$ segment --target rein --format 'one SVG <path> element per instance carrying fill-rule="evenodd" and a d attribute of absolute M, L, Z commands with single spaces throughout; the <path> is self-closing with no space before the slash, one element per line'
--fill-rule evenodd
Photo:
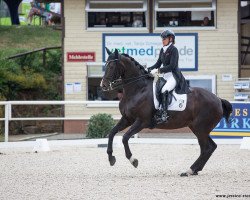
<path fill-rule="evenodd" d="M 138 81 L 140 79 L 146 77 L 151 77 L 151 75 L 149 74 L 146 74 L 142 75 L 135 77 L 125 79 L 121 79 L 121 78 L 115 80 L 111 82 L 109 80 L 109 87 L 106 89 L 101 89 L 104 91 L 112 91 L 122 87 L 122 88 L 125 87 L 125 86 Z M 115 59 L 113 60 L 107 61 L 105 65 L 106 69 L 108 66 L 111 62 L 115 62 L 119 61 L 119 59 Z"/>
<path fill-rule="evenodd" d="M 110 83 L 110 87 L 109 91 L 114 90 L 122 86 L 123 87 L 124 87 L 132 83 L 136 82 L 140 79 L 146 77 L 151 77 L 150 74 L 144 74 L 146 75 L 137 76 L 139 77 L 134 77 L 126 79 L 117 79 Z"/>

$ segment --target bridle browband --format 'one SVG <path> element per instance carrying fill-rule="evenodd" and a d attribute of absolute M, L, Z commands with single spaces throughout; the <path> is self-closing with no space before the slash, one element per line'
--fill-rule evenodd
<path fill-rule="evenodd" d="M 110 82 L 110 81 L 106 79 L 109 83 L 109 87 L 106 89 L 102 88 L 103 91 L 110 91 L 115 90 L 122 87 L 126 87 L 125 86 L 138 81 L 140 79 L 146 77 L 151 77 L 151 75 L 149 74 L 146 74 L 142 75 L 135 77 L 124 79 L 119 78 L 114 80 L 115 81 Z M 111 62 L 115 62 L 119 61 L 119 59 L 115 59 L 113 60 L 107 61 L 105 65 L 105 70 Z"/>

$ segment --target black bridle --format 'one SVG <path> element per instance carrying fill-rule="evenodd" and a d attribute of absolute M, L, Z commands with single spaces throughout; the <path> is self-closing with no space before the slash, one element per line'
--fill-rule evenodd
<path fill-rule="evenodd" d="M 136 82 L 142 78 L 147 77 L 151 77 L 151 75 L 149 74 L 146 74 L 142 75 L 135 77 L 124 79 L 120 78 L 116 79 L 113 81 L 112 82 L 107 79 L 104 79 L 109 82 L 108 87 L 103 88 L 102 86 L 102 90 L 105 91 L 112 91 L 117 89 L 124 88 L 125 86 L 130 84 Z M 115 59 L 113 60 L 107 61 L 105 65 L 105 70 L 106 70 L 108 66 L 111 62 L 116 62 L 116 64 L 119 60 L 120 59 Z"/>

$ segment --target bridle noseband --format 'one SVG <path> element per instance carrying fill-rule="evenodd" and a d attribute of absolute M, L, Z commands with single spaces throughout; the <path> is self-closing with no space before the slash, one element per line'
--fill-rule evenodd
<path fill-rule="evenodd" d="M 102 90 L 105 91 L 111 91 L 117 88 L 118 87 L 113 85 L 117 84 L 117 81 L 120 79 L 117 79 L 113 81 L 112 82 L 107 79 L 105 79 L 108 83 L 108 87 L 103 88 L 102 86 Z M 107 69 L 109 64 L 112 62 L 116 62 L 120 59 L 115 59 L 107 61 L 106 62 L 104 67 L 106 71 L 106 69 Z"/>

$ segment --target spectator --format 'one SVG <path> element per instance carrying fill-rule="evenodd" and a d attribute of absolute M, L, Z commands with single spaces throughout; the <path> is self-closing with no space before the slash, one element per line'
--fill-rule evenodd
<path fill-rule="evenodd" d="M 52 15 L 52 16 L 50 20 L 51 24 L 53 25 L 57 25 L 61 24 L 61 19 L 60 15 Z"/>
<path fill-rule="evenodd" d="M 31 6 L 30 12 L 29 12 L 27 20 L 28 21 L 28 25 L 30 25 L 32 21 L 34 15 L 41 15 L 41 8 L 40 10 L 41 6 L 40 3 L 37 3 L 36 0 L 32 0 L 34 1 L 30 2 Z"/>
<path fill-rule="evenodd" d="M 32 22 L 34 14 L 35 15 L 39 16 L 44 17 L 47 24 L 49 25 L 51 24 L 50 20 L 52 16 L 52 15 L 43 8 L 42 7 L 40 3 L 36 3 L 38 2 L 35 0 L 33 0 L 31 3 L 31 8 L 27 18 L 28 24 L 29 26 Z"/>
<path fill-rule="evenodd" d="M 208 17 L 204 17 L 203 21 L 201 25 L 202 26 L 209 26 L 209 18 Z"/>
<path fill-rule="evenodd" d="M 56 25 L 62 24 L 61 23 L 61 3 L 50 3 L 49 6 L 49 10 L 52 16 L 51 17 L 49 22 L 53 25 L 57 24 Z"/>
<path fill-rule="evenodd" d="M 45 21 L 46 25 L 51 25 L 51 19 L 53 15 L 49 12 L 45 11 L 44 11 L 41 16 L 44 17 L 45 17 Z"/>
<path fill-rule="evenodd" d="M 171 21 L 169 21 L 169 25 L 172 26 L 178 26 L 178 21 L 174 18 L 173 17 Z"/>
<path fill-rule="evenodd" d="M 140 17 L 136 17 L 132 25 L 134 27 L 143 27 L 143 23 Z"/>

